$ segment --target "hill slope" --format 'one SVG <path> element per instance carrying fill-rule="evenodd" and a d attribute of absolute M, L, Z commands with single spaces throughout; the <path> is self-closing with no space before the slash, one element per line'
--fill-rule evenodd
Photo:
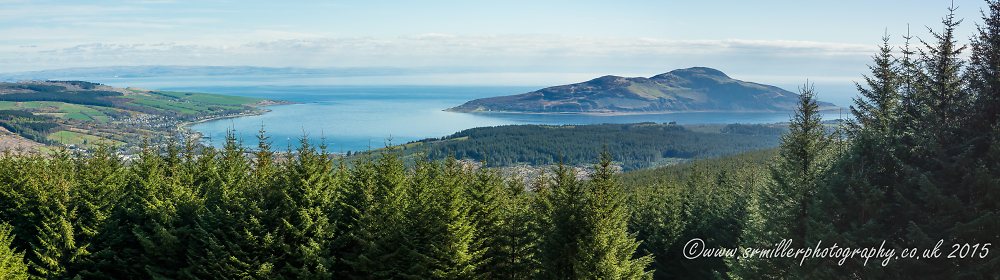
<path fill-rule="evenodd" d="M 777 87 L 733 79 L 718 70 L 702 67 L 675 70 L 648 78 L 637 77 L 629 78 L 614 76 L 605 76 L 581 83 L 551 87 L 518 95 L 505 96 L 477 99 L 447 110 L 453 112 L 510 113 L 586 113 L 609 114 L 622 113 L 629 114 L 691 112 L 785 112 L 794 110 L 798 95 Z M 832 103 L 820 102 L 821 110 L 838 109 Z"/>
<path fill-rule="evenodd" d="M 204 93 L 161 91 L 132 88 L 117 88 L 101 84 L 82 81 L 24 81 L 16 83 L 0 82 L 0 128 L 41 144 L 64 144 L 76 148 L 86 148 L 101 143 L 110 143 L 121 147 L 140 146 L 145 138 L 157 143 L 176 136 L 187 139 L 189 130 L 177 130 L 189 123 L 236 116 L 259 114 L 268 111 L 256 107 L 291 103 L 285 101 Z"/>
<path fill-rule="evenodd" d="M 431 138 L 399 145 L 405 157 L 424 153 L 432 158 L 444 158 L 451 156 L 461 160 L 475 160 L 505 167 L 523 165 L 542 167 L 562 162 L 572 165 L 588 166 L 598 158 L 598 153 L 606 147 L 620 167 L 627 171 L 684 162 L 699 158 L 712 158 L 756 150 L 776 147 L 780 140 L 780 134 L 786 131 L 787 126 L 782 124 L 760 125 L 737 124 L 717 125 L 715 132 L 697 131 L 699 125 L 689 125 L 692 129 L 679 125 L 649 123 L 630 124 L 570 125 L 557 126 L 539 125 L 515 125 L 472 128 L 440 138 Z"/>

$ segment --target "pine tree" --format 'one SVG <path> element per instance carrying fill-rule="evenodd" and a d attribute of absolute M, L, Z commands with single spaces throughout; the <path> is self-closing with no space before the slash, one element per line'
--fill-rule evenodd
<path fill-rule="evenodd" d="M 406 179 L 403 164 L 398 153 L 391 150 L 378 155 L 378 159 L 373 159 L 371 154 L 364 154 L 356 161 L 350 172 L 342 206 L 347 230 L 337 242 L 344 245 L 342 260 L 346 266 L 340 278 L 363 279 L 384 279 L 398 277 L 404 274 L 409 267 L 404 261 L 413 248 L 407 238 L 406 212 L 409 208 L 405 186 Z"/>
<path fill-rule="evenodd" d="M 98 262 L 106 255 L 113 254 L 104 245 L 104 232 L 109 225 L 109 221 L 116 207 L 120 205 L 123 192 L 128 181 L 128 175 L 126 166 L 114 151 L 114 147 L 106 144 L 102 144 L 90 150 L 88 156 L 77 156 L 74 160 L 77 171 L 75 181 L 79 183 L 73 188 L 72 201 L 77 211 L 77 218 L 72 222 L 79 231 L 76 237 L 78 243 L 89 248 L 92 252 L 92 257 L 84 259 L 69 269 L 79 272 L 81 276 L 91 279 L 98 279 L 107 277 L 100 271 L 108 269 Z"/>
<path fill-rule="evenodd" d="M 529 199 L 526 194 L 523 182 L 519 179 L 509 179 L 505 181 L 498 169 L 492 168 L 479 168 L 475 173 L 475 178 L 470 184 L 468 191 L 471 206 L 470 215 L 477 229 L 475 233 L 477 241 L 474 245 L 475 250 L 484 250 L 477 271 L 478 276 L 488 279 L 529 279 L 533 273 L 532 253 L 536 238 L 530 211 Z"/>
<path fill-rule="evenodd" d="M 684 217 L 684 203 L 682 186 L 675 181 L 661 182 L 649 185 L 633 187 L 634 193 L 629 196 L 631 200 L 629 204 L 634 207 L 633 216 L 630 220 L 629 230 L 637 233 L 636 238 L 643 241 L 637 249 L 637 255 L 646 254 L 651 254 L 653 259 L 650 265 L 655 279 L 664 279 L 677 278 L 678 276 L 668 273 L 677 260 L 676 255 L 668 253 L 672 251 L 680 237 L 688 222 Z"/>
<path fill-rule="evenodd" d="M 908 149 L 901 143 L 903 116 L 906 112 L 901 91 L 906 91 L 907 77 L 913 75 L 906 72 L 907 58 L 901 63 L 893 56 L 888 36 L 885 36 L 879 53 L 873 57 L 875 64 L 870 66 L 871 76 L 865 76 L 867 88 L 857 83 L 857 88 L 861 96 L 855 99 L 851 110 L 856 119 L 848 122 L 849 148 L 835 163 L 815 199 L 816 213 L 820 217 L 809 241 L 820 240 L 830 244 L 837 243 L 844 247 L 856 248 L 886 241 L 891 245 L 902 242 L 901 232 L 890 230 L 901 224 L 892 206 L 894 202 L 894 185 L 902 179 L 901 164 L 897 159 L 902 151 Z M 814 261 L 802 266 L 806 274 L 819 275 L 843 270 L 854 271 L 865 277 L 885 277 L 885 268 L 869 266 L 855 258 L 841 263 Z M 903 48 L 904 57 L 910 52 Z"/>
<path fill-rule="evenodd" d="M 582 278 L 593 279 L 650 279 L 651 273 L 644 270 L 652 260 L 652 256 L 647 255 L 634 258 L 639 242 L 635 240 L 635 234 L 628 232 L 628 222 L 631 214 L 626 203 L 627 196 L 622 190 L 616 178 L 611 156 L 605 146 L 590 176 L 586 205 L 584 210 L 588 220 L 587 224 L 593 226 L 592 232 L 581 241 L 588 242 L 581 249 L 586 257 L 586 267 L 587 271 Z"/>
<path fill-rule="evenodd" d="M 584 258 L 581 243 L 591 231 L 584 217 L 585 209 L 585 191 L 582 184 L 576 177 L 571 168 L 561 162 L 553 169 L 554 177 L 551 182 L 541 189 L 538 198 L 540 240 L 536 257 L 539 264 L 539 275 L 535 278 L 544 279 L 574 279 L 581 278 L 586 268 L 581 266 Z"/>
<path fill-rule="evenodd" d="M 916 93 L 912 96 L 915 107 L 912 124 L 907 126 L 906 141 L 910 148 L 901 156 L 904 166 L 903 171 L 907 180 L 900 182 L 895 198 L 898 203 L 900 214 L 908 223 L 903 230 L 907 246 L 932 247 L 941 238 L 947 239 L 956 224 L 968 219 L 963 200 L 967 201 L 969 194 L 961 179 L 972 166 L 968 166 L 970 155 L 968 137 L 974 133 L 966 124 L 970 121 L 967 112 L 971 101 L 961 71 L 964 63 L 960 56 L 965 47 L 956 45 L 954 30 L 962 20 L 954 20 L 954 9 L 950 8 L 951 13 L 942 20 L 944 27 L 941 33 L 931 32 L 937 41 L 933 44 L 925 42 L 920 57 L 921 71 L 918 75 Z M 900 264 L 901 277 L 941 275 L 947 274 L 947 260 L 926 258 L 918 260 L 906 260 Z"/>
<path fill-rule="evenodd" d="M 479 278 L 475 269 L 481 264 L 480 260 L 484 251 L 475 247 L 475 223 L 469 215 L 469 204 L 466 190 L 473 180 L 471 166 L 465 168 L 456 160 L 452 158 L 446 161 L 433 190 L 433 214 L 438 218 L 426 219 L 433 222 L 425 226 L 431 227 L 426 254 L 433 260 L 430 266 L 431 278 L 438 279 L 474 279 Z"/>
<path fill-rule="evenodd" d="M 772 247 L 784 239 L 792 239 L 797 244 L 806 244 L 809 228 L 812 222 L 810 210 L 815 209 L 813 204 L 817 189 L 830 163 L 829 150 L 833 144 L 830 134 L 822 124 L 814 89 L 811 85 L 807 84 L 800 89 L 798 108 L 791 120 L 789 132 L 782 135 L 777 162 L 769 169 L 773 183 L 763 188 L 756 194 L 750 218 L 753 222 L 748 226 L 743 247 L 756 248 Z M 792 260 L 777 258 L 754 258 L 740 261 L 735 269 L 740 277 L 764 279 L 788 278 L 793 274 Z"/>
<path fill-rule="evenodd" d="M 297 160 L 287 161 L 282 171 L 283 176 L 278 184 L 279 188 L 271 191 L 273 205 L 266 208 L 270 209 L 272 222 L 282 230 L 276 233 L 285 236 L 282 247 L 282 254 L 277 261 L 277 269 L 288 278 L 303 279 L 331 279 L 336 261 L 331 245 L 339 233 L 335 222 L 339 217 L 336 207 L 339 197 L 340 187 L 330 155 L 325 151 L 326 145 L 313 146 L 308 142 L 308 138 L 302 137 L 297 152 Z M 257 159 L 264 159 L 261 164 L 268 161 L 266 156 Z"/>
<path fill-rule="evenodd" d="M 475 172 L 475 177 L 467 188 L 467 194 L 469 201 L 469 215 L 478 230 L 474 233 L 476 242 L 472 244 L 474 250 L 482 250 L 482 254 L 476 261 L 481 263 L 476 269 L 477 275 L 490 279 L 495 279 L 506 277 L 505 267 L 509 265 L 503 253 L 506 236 L 505 225 L 510 221 L 504 217 L 507 197 L 503 179 L 497 170 L 490 168 L 481 168 Z"/>
<path fill-rule="evenodd" d="M 966 183 L 968 201 L 966 207 L 969 211 L 970 220 L 957 227 L 954 236 L 968 242 L 983 242 L 977 240 L 1000 240 L 1000 219 L 996 218 L 1000 210 L 1000 206 L 995 203 L 1000 197 L 1000 176 L 995 171 L 1000 169 L 1000 56 L 1000 1 L 991 0 L 985 2 L 989 5 L 988 12 L 982 11 L 983 24 L 978 26 L 978 34 L 972 38 L 969 68 L 966 73 L 969 78 L 969 89 L 974 97 L 973 106 L 974 110 L 970 125 L 975 132 L 970 138 L 969 142 L 976 160 L 970 167 L 971 171 L 965 173 L 962 181 Z M 963 264 L 962 270 L 957 270 L 960 275 L 985 278 L 997 273 L 996 267 L 1000 265 L 1000 258 L 993 257 Z"/>
<path fill-rule="evenodd" d="M 194 183 L 201 194 L 211 199 L 206 201 L 204 211 L 200 213 L 192 228 L 189 262 L 185 277 L 198 278 L 231 278 L 276 279 L 295 276 L 279 274 L 279 266 L 291 262 L 282 250 L 299 244 L 285 245 L 286 232 L 279 230 L 285 225 L 282 220 L 291 216 L 288 212 L 275 209 L 283 197 L 277 183 L 283 174 L 271 157 L 273 153 L 262 129 L 258 137 L 258 150 L 254 151 L 254 166 L 250 165 L 251 160 L 245 156 L 247 151 L 240 145 L 232 132 L 227 134 L 224 150 L 220 153 L 210 148 L 203 149 L 200 158 L 190 160 Z"/>
<path fill-rule="evenodd" d="M 47 172 L 41 175 L 40 182 L 47 189 L 41 197 L 39 211 L 41 219 L 35 226 L 37 230 L 37 240 L 31 244 L 33 254 L 32 267 L 38 277 L 49 279 L 56 279 L 74 277 L 76 273 L 68 268 L 89 255 L 86 244 L 77 244 L 78 229 L 73 226 L 73 222 L 77 217 L 75 209 L 71 202 L 71 192 L 76 187 L 73 178 L 73 169 L 69 154 L 59 153 L 49 162 Z"/>
<path fill-rule="evenodd" d="M 501 203 L 501 221 L 497 228 L 493 230 L 482 224 L 478 225 L 484 246 L 490 244 L 485 255 L 487 262 L 481 266 L 483 273 L 484 277 L 495 279 L 527 279 L 537 274 L 536 249 L 538 243 L 539 231 L 535 212 L 532 207 L 532 200 L 525 188 L 524 182 L 518 178 L 511 178 L 505 182 L 501 190 L 501 197 L 496 203 Z M 487 170 L 481 177 L 495 178 L 500 175 Z M 475 219 L 479 221 L 487 221 L 488 219 Z"/>
<path fill-rule="evenodd" d="M 0 223 L 0 280 L 29 280 L 28 267 L 24 260 L 24 252 L 16 252 L 16 248 L 11 245 L 15 237 L 12 233 L 12 226 L 6 223 Z"/>

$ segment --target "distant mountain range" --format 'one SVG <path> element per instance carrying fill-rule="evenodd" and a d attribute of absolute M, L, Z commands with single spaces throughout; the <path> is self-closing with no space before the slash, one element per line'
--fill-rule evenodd
<path fill-rule="evenodd" d="M 686 112 L 790 112 L 796 108 L 798 94 L 773 86 L 733 79 L 719 70 L 703 67 L 685 68 L 647 78 L 638 77 L 628 78 L 608 75 L 580 83 L 550 87 L 523 94 L 477 99 L 444 111 L 476 113 L 579 113 L 602 114 L 640 114 Z M 820 102 L 820 110 L 835 110 L 840 108 L 829 102 Z"/>
<path fill-rule="evenodd" d="M 0 82 L 59 80 L 87 80 L 111 78 L 189 77 L 220 76 L 251 76 L 255 77 L 274 76 L 312 76 L 335 77 L 396 76 L 415 75 L 440 74 L 495 73 L 568 73 L 567 71 L 590 71 L 594 73 L 606 72 L 605 68 L 597 68 L 535 67 L 451 66 L 430 67 L 339 67 L 317 68 L 276 67 L 233 66 L 153 65 L 144 65 L 140 66 L 115 66 L 67 68 L 36 71 L 6 72 L 0 73 Z"/>
<path fill-rule="evenodd" d="M 262 76 L 285 75 L 319 75 L 342 76 L 373 76 L 396 75 L 440 71 L 442 69 L 430 68 L 403 68 L 381 67 L 353 67 L 331 68 L 286 68 L 239 66 L 192 66 L 149 65 L 145 66 L 116 66 L 69 68 L 33 71 L 0 73 L 0 81 L 10 82 L 36 80 L 71 79 L 114 78 L 178 77 L 205 76 Z"/>

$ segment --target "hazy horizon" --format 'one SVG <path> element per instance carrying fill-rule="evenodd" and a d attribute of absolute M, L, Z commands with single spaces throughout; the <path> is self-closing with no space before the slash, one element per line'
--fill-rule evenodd
<path fill-rule="evenodd" d="M 479 85 L 548 86 L 579 82 L 605 75 L 647 77 L 677 69 L 700 66 L 718 69 L 737 79 L 778 86 L 790 91 L 809 80 L 832 99 L 847 100 L 854 95 L 853 82 L 861 82 L 883 36 L 888 34 L 893 45 L 904 44 L 903 35 L 914 35 L 913 46 L 921 45 L 918 39 L 932 39 L 927 27 L 940 31 L 940 21 L 953 1 L 846 1 L 815 3 L 796 1 L 745 2 L 741 1 L 698 2 L 640 1 L 617 2 L 577 1 L 515 1 L 474 3 L 458 1 L 360 3 L 311 1 L 293 3 L 161 0 L 95 2 L 0 0 L 6 8 L 1 12 L 0 73 L 88 67 L 160 65 L 323 68 L 374 67 L 459 69 L 431 73 L 340 76 L 317 79 L 309 82 L 339 85 Z M 980 20 L 981 1 L 955 0 L 956 18 L 966 20 L 956 31 L 961 43 L 966 43 Z"/>
<path fill-rule="evenodd" d="M 717 68 L 732 75 L 791 76 L 814 79 L 855 78 L 864 72 L 883 35 L 889 34 L 893 44 L 903 44 L 902 36 L 908 32 L 919 38 L 929 38 L 926 27 L 938 29 L 952 1 L 881 1 L 874 3 L 859 0 L 830 3 L 803 3 L 799 1 L 744 2 L 738 1 L 675 3 L 660 1 L 634 1 L 610 3 L 591 1 L 506 1 L 502 3 L 470 3 L 458 1 L 353 3 L 316 1 L 277 4 L 265 1 L 184 1 L 180 0 L 96 1 L 83 5 L 73 1 L 0 0 L 6 7 L 1 11 L 0 72 L 34 71 L 75 67 L 166 65 L 287 67 L 319 68 L 334 67 L 540 67 L 616 69 L 627 68 L 656 68 L 659 73 L 675 69 L 700 66 Z M 963 42 L 974 32 L 982 1 L 955 0 L 957 18 L 966 20 L 956 33 Z M 627 72 L 654 74 L 640 70 Z"/>

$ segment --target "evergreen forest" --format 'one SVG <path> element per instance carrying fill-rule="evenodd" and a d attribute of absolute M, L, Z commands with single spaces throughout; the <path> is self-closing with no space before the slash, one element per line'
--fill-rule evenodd
<path fill-rule="evenodd" d="M 851 108 L 854 117 L 835 132 L 821 124 L 817 94 L 823 92 L 807 84 L 799 88 L 798 107 L 778 147 L 654 169 L 617 173 L 612 165 L 615 157 L 607 146 L 593 151 L 593 170 L 585 180 L 577 177 L 566 164 L 557 164 L 550 174 L 526 184 L 518 178 L 505 177 L 495 168 L 473 168 L 452 158 L 405 161 L 397 148 L 362 154 L 346 163 L 304 139 L 292 156 L 278 156 L 267 137 L 259 136 L 257 148 L 246 149 L 230 134 L 223 149 L 216 150 L 188 143 L 146 144 L 138 157 L 125 162 L 106 146 L 85 154 L 9 155 L 0 158 L 0 279 L 1000 279 L 1000 259 L 994 245 L 1000 238 L 1000 1 L 989 0 L 969 46 L 958 45 L 954 31 L 961 21 L 950 14 L 924 39 L 904 35 L 897 45 L 886 35 Z M 816 248 L 816 258 L 786 257 L 766 252 L 750 257 L 725 256 L 727 250 L 776 249 Z M 837 248 L 895 250 L 892 255 L 834 257 L 835 250 L 818 251 L 837 244 Z M 691 242 L 701 239 L 704 256 L 691 258 Z"/>
<path fill-rule="evenodd" d="M 719 133 L 693 131 L 677 124 L 659 124 L 648 122 L 632 124 L 568 125 L 557 126 L 539 125 L 514 125 L 468 129 L 445 137 L 425 139 L 401 146 L 404 157 L 408 158 L 416 154 L 425 154 L 434 159 L 453 157 L 460 160 L 469 159 L 488 163 L 492 165 L 507 166 L 522 164 L 538 166 L 554 165 L 561 161 L 571 165 L 592 163 L 604 148 L 612 155 L 616 164 L 626 171 L 643 169 L 671 163 L 684 162 L 699 158 L 712 158 L 775 147 L 779 144 L 779 136 L 786 128 L 780 125 L 740 124 L 729 124 L 722 127 Z"/>

